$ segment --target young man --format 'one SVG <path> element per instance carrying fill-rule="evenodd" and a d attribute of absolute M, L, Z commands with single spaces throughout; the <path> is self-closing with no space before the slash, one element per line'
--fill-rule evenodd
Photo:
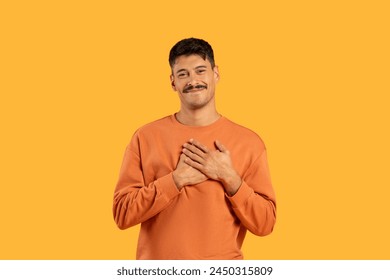
<path fill-rule="evenodd" d="M 260 137 L 250 130 L 232 122 L 217 112 L 215 102 L 215 88 L 219 78 L 218 68 L 214 62 L 213 50 L 207 42 L 200 39 L 190 38 L 178 42 L 170 51 L 169 60 L 172 72 L 170 77 L 172 86 L 180 98 L 180 111 L 175 114 L 145 125 L 136 131 L 126 150 L 114 195 L 113 210 L 114 218 L 119 228 L 124 229 L 141 223 L 137 252 L 137 259 L 243 259 L 241 248 L 247 230 L 257 235 L 263 236 L 272 232 L 276 217 L 275 195 L 271 184 L 265 147 Z"/>

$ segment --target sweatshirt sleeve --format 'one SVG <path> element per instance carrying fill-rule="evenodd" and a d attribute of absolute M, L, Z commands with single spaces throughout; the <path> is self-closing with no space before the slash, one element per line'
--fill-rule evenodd
<path fill-rule="evenodd" d="M 116 223 L 120 229 L 125 229 L 147 220 L 160 212 L 167 207 L 170 203 L 179 193 L 179 192 L 173 180 L 172 173 L 167 174 L 146 185 L 145 186 L 140 156 L 134 148 L 137 142 L 134 138 L 131 143 L 127 146 L 119 175 L 119 179 L 114 192 L 113 207 L 113 215 Z"/>
<path fill-rule="evenodd" d="M 260 156 L 252 164 L 242 178 L 242 183 L 237 193 L 230 197 L 228 197 L 232 205 L 233 210 L 244 226 L 255 235 L 263 236 L 271 233 L 276 221 L 276 207 L 275 194 L 271 182 L 267 159 L 266 150 L 264 150 Z"/>

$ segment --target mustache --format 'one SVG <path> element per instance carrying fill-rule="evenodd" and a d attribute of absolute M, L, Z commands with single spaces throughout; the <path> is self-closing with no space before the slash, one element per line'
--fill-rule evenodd
<path fill-rule="evenodd" d="M 198 84 L 200 85 L 194 85 L 196 86 L 190 85 L 184 88 L 183 92 L 186 93 L 187 93 L 192 90 L 195 89 L 207 89 L 207 86 L 206 85 L 202 85 Z"/>

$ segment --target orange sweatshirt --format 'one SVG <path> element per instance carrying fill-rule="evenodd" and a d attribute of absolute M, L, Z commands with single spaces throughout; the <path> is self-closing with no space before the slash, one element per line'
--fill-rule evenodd
<path fill-rule="evenodd" d="M 119 228 L 124 229 L 141 223 L 136 259 L 243 259 L 241 248 L 247 229 L 258 236 L 266 235 L 272 232 L 276 217 L 275 195 L 271 184 L 265 147 L 260 137 L 250 130 L 238 125 L 223 117 L 208 126 L 196 127 L 183 125 L 176 120 L 175 116 L 171 115 L 146 125 L 137 130 L 126 149 L 118 181 L 114 195 L 113 210 L 114 218 Z M 192 138 L 215 150 L 214 140 L 219 140 L 230 152 L 233 164 L 242 179 L 242 183 L 236 194 L 230 197 L 225 193 L 222 185 L 218 181 L 209 180 L 193 186 L 187 186 L 178 191 L 171 175 L 177 165 L 183 144 Z"/>

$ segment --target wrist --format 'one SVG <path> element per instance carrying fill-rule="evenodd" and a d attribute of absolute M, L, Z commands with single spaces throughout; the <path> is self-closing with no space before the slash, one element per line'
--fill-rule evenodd
<path fill-rule="evenodd" d="M 181 190 L 185 185 L 184 181 L 183 180 L 180 175 L 176 172 L 176 170 L 172 172 L 172 174 L 173 180 L 178 190 Z"/>
<path fill-rule="evenodd" d="M 233 174 L 229 176 L 224 178 L 224 180 L 222 180 L 222 183 L 225 189 L 225 191 L 229 196 L 233 196 L 238 190 L 240 187 L 242 183 L 242 180 L 240 176 L 235 172 Z"/>

